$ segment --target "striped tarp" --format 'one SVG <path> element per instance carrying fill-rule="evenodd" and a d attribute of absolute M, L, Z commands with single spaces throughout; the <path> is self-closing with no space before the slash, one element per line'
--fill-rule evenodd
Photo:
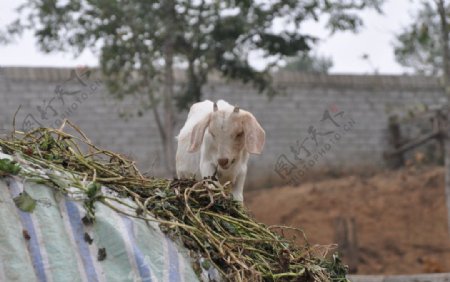
<path fill-rule="evenodd" d="M 82 223 L 85 212 L 82 202 L 75 201 L 57 191 L 46 186 L 25 181 L 17 177 L 0 178 L 0 281 L 159 281 L 199 281 L 191 266 L 191 261 L 185 249 L 181 247 L 162 233 L 157 225 L 143 220 L 123 215 L 100 203 L 96 203 L 96 222 L 90 226 Z M 32 213 L 24 212 L 18 209 L 12 200 L 25 190 L 38 203 Z M 107 257 L 98 253 L 104 248 Z"/>

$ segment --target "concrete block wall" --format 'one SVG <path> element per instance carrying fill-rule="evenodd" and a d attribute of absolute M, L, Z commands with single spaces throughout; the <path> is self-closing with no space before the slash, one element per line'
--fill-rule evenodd
<path fill-rule="evenodd" d="M 427 77 L 407 76 L 375 76 L 323 75 L 280 73 L 273 78 L 281 94 L 270 100 L 248 85 L 223 80 L 213 75 L 204 89 L 204 98 L 214 100 L 223 99 L 242 108 L 253 112 L 266 131 L 267 136 L 264 154 L 251 157 L 248 177 L 251 182 L 258 179 L 279 181 L 283 180 L 274 170 L 275 166 L 284 177 L 284 181 L 298 180 L 318 170 L 348 170 L 365 167 L 378 167 L 383 165 L 382 153 L 389 147 L 387 127 L 389 114 L 393 111 L 401 111 L 417 103 L 434 104 L 442 102 L 443 92 L 437 79 Z M 131 112 L 138 107 L 140 102 L 131 98 L 120 101 L 111 96 L 96 74 L 82 82 L 87 85 L 82 85 L 69 69 L 2 67 L 0 73 L 0 134 L 11 128 L 15 110 L 22 105 L 16 117 L 16 127 L 30 124 L 31 115 L 38 122 L 46 126 L 59 126 L 60 121 L 66 116 L 75 123 L 97 144 L 111 150 L 117 151 L 135 158 L 143 171 L 152 171 L 157 174 L 161 174 L 162 149 L 153 115 L 149 112 L 140 117 L 122 118 L 123 113 Z M 182 112 L 178 115 L 177 129 L 182 126 L 188 112 Z M 183 82 L 183 75 L 177 74 L 178 81 Z M 328 119 L 321 121 L 326 113 L 330 115 Z M 295 159 L 295 150 L 301 160 Z M 58 98 L 61 93 L 64 102 Z"/>
<path fill-rule="evenodd" d="M 432 273 L 428 274 L 404 275 L 348 275 L 348 279 L 353 282 L 446 282 L 450 281 L 450 273 Z"/>

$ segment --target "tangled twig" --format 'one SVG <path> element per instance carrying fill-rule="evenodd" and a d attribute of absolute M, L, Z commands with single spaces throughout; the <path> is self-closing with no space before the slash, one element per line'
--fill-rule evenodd
<path fill-rule="evenodd" d="M 208 259 L 223 276 L 231 281 L 346 281 L 346 269 L 337 257 L 327 258 L 316 254 L 314 247 L 309 245 L 302 231 L 297 229 L 293 230 L 301 234 L 307 243 L 301 248 L 272 230 L 286 227 L 275 226 L 271 228 L 256 222 L 244 209 L 241 204 L 232 200 L 228 185 L 222 185 L 214 178 L 205 179 L 198 182 L 192 179 L 176 179 L 172 180 L 143 176 L 133 161 L 119 154 L 96 147 L 79 128 L 66 120 L 59 129 L 39 128 L 27 133 L 15 131 L 10 140 L 0 140 L 0 146 L 5 153 L 18 156 L 27 162 L 66 176 L 63 182 L 54 176 L 43 179 L 40 175 L 24 170 L 20 173 L 29 181 L 38 180 L 69 194 L 68 187 L 76 187 L 85 196 L 85 206 L 89 215 L 95 217 L 94 201 L 98 201 L 121 213 L 146 220 L 158 222 L 161 228 L 167 235 L 181 239 L 185 247 Z M 107 196 L 99 192 L 99 186 L 106 186 L 116 192 L 118 196 Z M 131 207 L 123 198 L 130 198 L 138 208 L 134 212 L 130 212 Z M 66 127 L 78 134 L 77 136 L 65 132 Z"/>

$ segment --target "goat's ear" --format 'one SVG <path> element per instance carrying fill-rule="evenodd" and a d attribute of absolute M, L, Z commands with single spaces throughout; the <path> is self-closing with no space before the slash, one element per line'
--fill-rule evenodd
<path fill-rule="evenodd" d="M 248 152 L 252 154 L 260 154 L 263 149 L 265 141 L 265 132 L 256 119 L 251 113 L 247 113 L 244 118 L 243 124 L 245 137 L 245 147 Z"/>
<path fill-rule="evenodd" d="M 195 125 L 191 133 L 190 140 L 190 146 L 188 152 L 194 152 L 198 151 L 202 143 L 205 131 L 209 124 L 210 120 L 210 115 L 209 115 Z"/>

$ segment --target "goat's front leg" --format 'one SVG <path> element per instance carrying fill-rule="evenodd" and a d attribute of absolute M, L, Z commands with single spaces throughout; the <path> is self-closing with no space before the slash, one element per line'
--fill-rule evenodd
<path fill-rule="evenodd" d="M 233 191 L 232 190 L 233 197 L 236 201 L 243 202 L 243 191 L 246 177 L 247 171 L 247 167 L 245 166 L 244 168 L 243 166 L 239 174 L 237 175 L 236 180 L 234 184 Z"/>
<path fill-rule="evenodd" d="M 204 162 L 202 161 L 200 165 L 200 170 L 201 176 L 202 178 L 207 177 L 213 177 L 216 172 L 216 167 L 213 163 L 209 162 Z"/>

